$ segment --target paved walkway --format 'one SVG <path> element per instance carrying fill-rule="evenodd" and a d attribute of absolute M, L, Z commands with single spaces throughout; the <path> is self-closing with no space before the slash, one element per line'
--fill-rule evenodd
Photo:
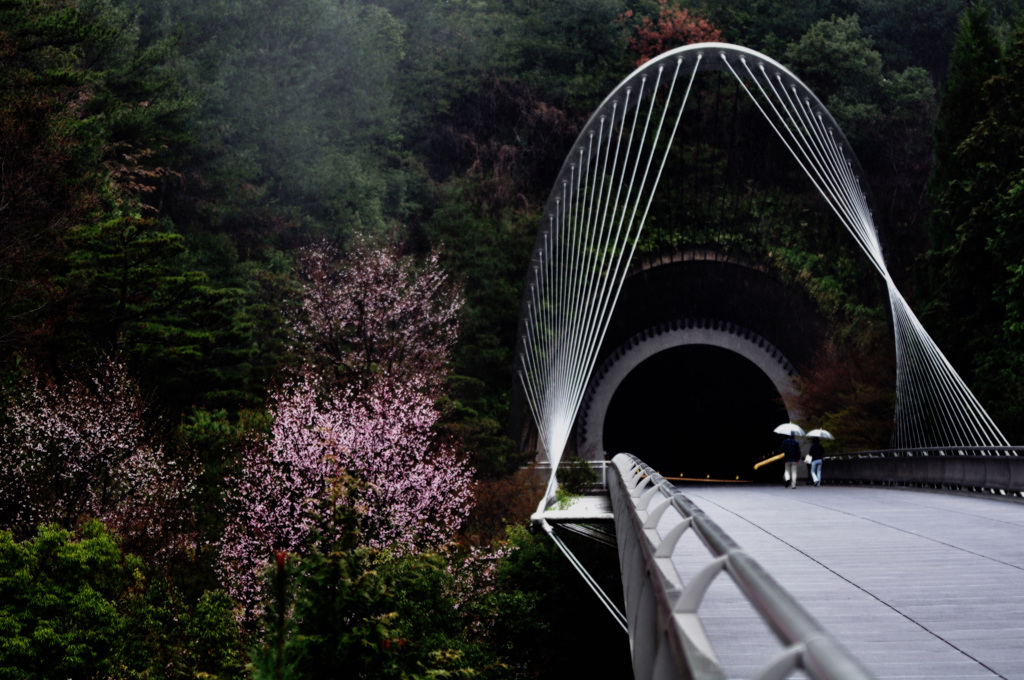
<path fill-rule="evenodd" d="M 979 498 L 904 490 L 849 487 L 760 487 L 724 485 L 681 487 L 683 491 L 775 577 L 813 615 L 880 678 L 1024 678 L 1024 504 Z M 730 677 L 749 677 L 780 647 L 724 574 L 711 588 L 699 612 Z M 686 575 L 705 563 L 707 554 L 699 544 L 692 550 L 676 550 L 676 560 Z"/>

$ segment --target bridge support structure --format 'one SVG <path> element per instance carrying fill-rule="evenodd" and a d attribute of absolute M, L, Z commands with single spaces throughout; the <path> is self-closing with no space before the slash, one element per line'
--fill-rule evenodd
<path fill-rule="evenodd" d="M 755 680 L 780 680 L 799 668 L 815 680 L 851 680 L 873 678 L 870 672 L 826 632 L 775 580 L 697 507 L 666 480 L 634 456 L 619 454 L 612 461 L 609 490 L 614 513 L 634 673 L 636 680 L 683 678 L 698 680 L 724 680 L 725 676 L 698 612 L 707 588 L 722 573 L 728 574 L 781 642 L 781 652 L 763 665 Z M 687 530 L 696 534 L 709 553 L 708 563 L 685 583 L 672 559 L 680 540 Z"/>

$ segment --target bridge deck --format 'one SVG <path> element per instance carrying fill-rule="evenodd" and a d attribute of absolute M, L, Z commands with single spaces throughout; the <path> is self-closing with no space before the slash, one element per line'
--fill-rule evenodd
<path fill-rule="evenodd" d="M 1024 678 L 1024 505 L 979 498 L 892 489 L 802 486 L 795 489 L 725 485 L 682 487 L 682 491 L 751 554 L 829 630 L 881 678 Z M 748 677 L 780 647 L 728 578 L 718 578 L 699 610 L 730 677 Z M 687 576 L 706 562 L 706 552 L 677 548 L 675 559 Z"/>

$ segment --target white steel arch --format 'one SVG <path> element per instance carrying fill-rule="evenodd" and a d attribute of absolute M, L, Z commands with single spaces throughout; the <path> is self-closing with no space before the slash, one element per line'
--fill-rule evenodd
<path fill-rule="evenodd" d="M 887 286 L 894 323 L 897 363 L 897 402 L 893 445 L 1004 445 L 1008 442 L 920 324 L 888 272 L 868 203 L 860 184 L 861 167 L 833 118 L 809 88 L 781 64 L 751 49 L 722 43 L 703 43 L 670 50 L 636 69 L 611 92 L 586 124 L 567 157 L 547 203 L 524 288 L 517 353 L 517 379 L 538 432 L 541 447 L 554 470 L 561 459 L 636 246 L 689 101 L 701 94 L 693 89 L 698 72 L 711 70 L 731 74 L 867 257 Z M 552 495 L 556 482 L 553 473 L 546 496 Z"/>

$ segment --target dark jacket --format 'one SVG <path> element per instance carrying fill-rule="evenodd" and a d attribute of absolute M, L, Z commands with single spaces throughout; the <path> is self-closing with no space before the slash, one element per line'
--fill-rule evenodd
<path fill-rule="evenodd" d="M 791 437 L 786 438 L 781 445 L 781 450 L 784 455 L 784 462 L 798 462 L 800 459 L 800 445 L 795 438 Z"/>
<path fill-rule="evenodd" d="M 823 458 L 824 452 L 823 446 L 818 442 L 814 442 L 811 446 L 809 452 L 812 460 L 819 460 Z"/>

